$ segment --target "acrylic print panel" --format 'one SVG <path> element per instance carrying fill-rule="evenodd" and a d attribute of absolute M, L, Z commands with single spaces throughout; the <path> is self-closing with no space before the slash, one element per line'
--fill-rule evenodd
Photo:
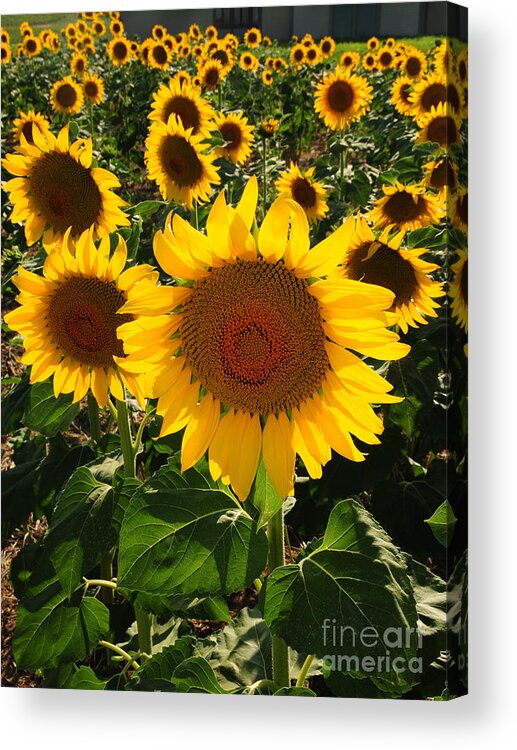
<path fill-rule="evenodd" d="M 468 231 L 467 142 L 468 67 L 466 9 L 446 2 L 90 13 L 2 17 L 3 162 L 3 474 L 3 683 L 12 687 L 448 700 L 467 690 L 467 235 Z"/>

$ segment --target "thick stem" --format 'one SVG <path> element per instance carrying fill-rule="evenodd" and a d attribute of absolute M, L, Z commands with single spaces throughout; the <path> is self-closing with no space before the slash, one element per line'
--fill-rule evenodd
<path fill-rule="evenodd" d="M 296 683 L 296 687 L 304 687 L 304 683 L 311 665 L 314 658 L 314 654 L 309 654 L 305 659 L 298 677 Z"/>
<path fill-rule="evenodd" d="M 90 433 L 91 439 L 93 443 L 98 444 L 101 437 L 101 433 L 99 413 L 99 409 L 95 398 L 89 390 L 87 398 Z"/>
<path fill-rule="evenodd" d="M 112 564 L 114 551 L 112 550 L 107 553 L 100 563 L 100 578 L 107 581 L 111 581 L 113 574 Z M 100 590 L 100 598 L 103 604 L 110 607 L 114 602 L 114 591 L 115 587 L 102 586 Z"/>
<path fill-rule="evenodd" d="M 284 544 L 284 530 L 283 507 L 269 520 L 267 533 L 268 537 L 269 551 L 268 565 L 270 574 L 277 568 L 285 565 Z M 275 683 L 282 687 L 289 687 L 290 683 L 289 670 L 289 656 L 287 644 L 279 637 L 272 635 L 273 679 Z"/>
<path fill-rule="evenodd" d="M 140 665 L 137 661 L 121 648 L 116 645 L 104 640 L 100 640 L 98 644 L 112 651 L 127 660 L 135 669 L 139 669 Z"/>
<path fill-rule="evenodd" d="M 136 619 L 138 632 L 139 647 L 142 660 L 148 656 L 152 655 L 152 643 L 151 620 L 151 615 L 141 609 L 135 608 Z"/>

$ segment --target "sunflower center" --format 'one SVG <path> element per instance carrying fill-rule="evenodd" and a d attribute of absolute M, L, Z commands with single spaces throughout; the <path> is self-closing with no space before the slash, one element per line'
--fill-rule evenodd
<path fill-rule="evenodd" d="M 56 94 L 56 99 L 60 106 L 64 108 L 68 108 L 72 107 L 76 104 L 77 98 L 77 93 L 75 89 L 71 84 L 65 83 L 58 88 Z"/>
<path fill-rule="evenodd" d="M 368 242 L 349 255 L 348 266 L 348 275 L 352 279 L 382 286 L 391 290 L 395 295 L 393 306 L 405 305 L 411 300 L 417 287 L 417 282 L 413 268 L 410 262 L 406 260 L 395 250 L 386 245 L 381 245 L 372 257 L 365 261 L 371 246 Z"/>
<path fill-rule="evenodd" d="M 167 123 L 168 119 L 171 114 L 176 114 L 180 119 L 185 129 L 192 128 L 194 133 L 198 131 L 200 123 L 200 114 L 195 102 L 188 98 L 183 96 L 175 96 L 168 101 L 163 110 L 162 117 L 163 121 Z"/>
<path fill-rule="evenodd" d="M 304 54 L 303 50 L 299 49 L 297 50 L 295 50 L 294 55 L 295 60 L 299 62 L 300 61 L 303 59 L 304 55 Z"/>
<path fill-rule="evenodd" d="M 447 87 L 447 100 L 456 111 L 459 111 L 460 107 L 460 96 L 457 88 L 454 84 L 450 83 Z"/>
<path fill-rule="evenodd" d="M 406 68 L 408 75 L 413 76 L 419 75 L 422 69 L 422 65 L 420 60 L 416 57 L 410 57 L 406 63 Z"/>
<path fill-rule="evenodd" d="M 114 283 L 91 277 L 76 276 L 67 280 L 57 288 L 51 299 L 48 312 L 48 325 L 54 340 L 61 348 L 66 355 L 79 362 L 90 366 L 107 367 L 113 364 L 113 356 L 124 356 L 123 344 L 116 334 L 118 326 L 132 320 L 133 316 L 129 314 L 117 314 L 118 309 L 125 303 L 124 293 L 117 289 Z"/>
<path fill-rule="evenodd" d="M 248 34 L 248 42 L 254 44 L 252 43 L 256 43 L 257 39 L 257 34 L 256 36 L 255 32 L 252 32 Z"/>
<path fill-rule="evenodd" d="M 84 85 L 84 90 L 87 96 L 91 98 L 95 98 L 98 94 L 98 87 L 95 81 L 87 81 Z"/>
<path fill-rule="evenodd" d="M 153 48 L 152 53 L 154 59 L 158 64 L 163 65 L 167 62 L 168 58 L 168 54 L 166 49 L 163 45 L 158 45 Z"/>
<path fill-rule="evenodd" d="M 464 60 L 461 60 L 459 64 L 458 69 L 459 75 L 462 82 L 466 80 L 467 76 L 467 72 L 466 65 Z"/>
<path fill-rule="evenodd" d="M 402 84 L 399 90 L 400 96 L 406 103 L 409 103 L 409 95 L 411 90 L 411 86 L 409 84 L 405 83 L 403 84 Z"/>
<path fill-rule="evenodd" d="M 60 232 L 65 232 L 68 227 L 72 227 L 72 234 L 79 234 L 97 222 L 102 209 L 102 198 L 98 187 L 89 170 L 77 162 L 69 154 L 50 152 L 41 157 L 34 166 L 30 177 L 31 193 L 37 206 L 52 228 Z"/>
<path fill-rule="evenodd" d="M 315 49 L 313 48 L 309 48 L 309 49 L 307 52 L 307 59 L 312 60 L 314 60 L 316 57 L 317 53 Z"/>
<path fill-rule="evenodd" d="M 229 150 L 236 150 L 242 142 L 242 131 L 238 124 L 229 121 L 222 124 L 220 128 L 220 132 L 225 141 L 229 144 L 225 147 Z"/>
<path fill-rule="evenodd" d="M 162 143 L 160 151 L 160 161 L 164 169 L 171 179 L 180 186 L 186 186 L 194 184 L 202 175 L 202 165 L 194 147 L 183 138 L 179 136 L 174 135 L 165 137 Z"/>
<path fill-rule="evenodd" d="M 354 101 L 354 91 L 348 82 L 344 81 L 337 81 L 332 83 L 328 91 L 328 103 L 331 109 L 338 112 L 344 112 L 348 110 Z"/>
<path fill-rule="evenodd" d="M 446 116 L 440 116 L 433 119 L 428 126 L 427 136 L 430 141 L 439 143 L 440 145 L 445 146 L 449 143 L 455 143 L 457 139 L 457 129 L 453 118 Z"/>
<path fill-rule="evenodd" d="M 298 178 L 293 182 L 291 190 L 294 200 L 304 208 L 308 209 L 314 206 L 317 198 L 315 189 L 306 178 Z"/>
<path fill-rule="evenodd" d="M 460 287 L 460 291 L 463 299 L 466 305 L 468 305 L 468 260 L 466 260 L 464 264 L 461 272 Z"/>
<path fill-rule="evenodd" d="M 386 67 L 390 65 L 393 59 L 391 53 L 390 53 L 386 51 L 381 54 L 379 59 L 381 64 Z"/>
<path fill-rule="evenodd" d="M 344 66 L 348 67 L 349 66 L 352 64 L 352 59 L 350 56 L 346 56 L 343 58 L 343 62 Z"/>
<path fill-rule="evenodd" d="M 113 54 L 115 58 L 119 60 L 123 60 L 126 58 L 128 51 L 125 43 L 121 41 L 117 41 L 113 47 Z"/>
<path fill-rule="evenodd" d="M 211 86 L 216 86 L 219 81 L 219 73 L 218 69 L 214 67 L 206 71 L 205 76 L 205 81 L 206 85 Z"/>
<path fill-rule="evenodd" d="M 229 57 L 227 52 L 223 49 L 218 49 L 213 53 L 212 58 L 218 60 L 223 66 L 223 67 L 229 64 Z"/>
<path fill-rule="evenodd" d="M 321 48 L 323 53 L 326 54 L 330 53 L 331 49 L 331 43 L 327 40 L 326 40 L 322 43 Z"/>
<path fill-rule="evenodd" d="M 191 298 L 184 308 L 184 315 L 180 330 L 185 355 L 194 374 L 206 389 L 228 406 L 254 413 L 266 414 L 285 411 L 301 403 L 320 387 L 329 366 L 324 344 L 325 340 L 317 301 L 309 293 L 307 283 L 297 277 L 280 262 L 273 264 L 262 261 L 240 261 L 212 270 L 211 274 L 195 284 Z"/>
<path fill-rule="evenodd" d="M 449 166 L 448 162 L 445 158 L 433 169 L 430 180 L 430 183 L 433 188 L 438 189 L 442 188 L 446 186 L 452 189 L 456 186 L 456 178 L 453 169 Z"/>
<path fill-rule="evenodd" d="M 412 194 L 405 192 L 398 192 L 390 196 L 384 206 L 384 211 L 390 220 L 396 223 L 413 220 L 421 216 L 425 208 L 425 202 L 423 198 L 418 195 L 416 203 Z"/>
<path fill-rule="evenodd" d="M 468 225 L 468 195 L 466 194 L 459 197 L 457 203 L 457 210 L 460 217 L 464 224 Z"/>
<path fill-rule="evenodd" d="M 75 70 L 78 72 L 83 72 L 85 68 L 85 62 L 83 58 L 78 58 L 75 63 Z"/>
<path fill-rule="evenodd" d="M 26 43 L 26 47 L 28 52 L 35 52 L 37 48 L 37 45 L 34 39 L 28 39 Z"/>
<path fill-rule="evenodd" d="M 426 88 L 422 96 L 421 103 L 424 109 L 429 112 L 432 106 L 436 107 L 441 102 L 445 102 L 447 97 L 447 90 L 445 85 L 440 83 L 434 83 Z"/>
<path fill-rule="evenodd" d="M 33 126 L 37 127 L 34 122 L 31 120 L 24 123 L 22 128 L 22 132 L 29 144 L 34 144 L 33 136 L 32 132 L 33 130 Z"/>
<path fill-rule="evenodd" d="M 369 66 L 372 66 L 374 63 L 374 59 L 372 56 L 368 56 L 366 60 L 366 64 Z"/>

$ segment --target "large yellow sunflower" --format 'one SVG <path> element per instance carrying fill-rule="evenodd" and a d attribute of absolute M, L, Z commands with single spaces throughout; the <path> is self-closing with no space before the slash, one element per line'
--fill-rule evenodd
<path fill-rule="evenodd" d="M 156 40 L 150 46 L 147 61 L 149 66 L 155 68 L 165 71 L 168 70 L 172 60 L 172 52 L 164 42 Z"/>
<path fill-rule="evenodd" d="M 445 205 L 443 200 L 438 196 L 427 192 L 422 184 L 404 185 L 397 181 L 392 185 L 383 186 L 384 196 L 375 201 L 372 210 L 366 215 L 375 225 L 378 230 L 393 224 L 403 231 L 416 229 L 434 224 L 439 224 L 445 212 Z"/>
<path fill-rule="evenodd" d="M 82 81 L 84 97 L 93 105 L 98 105 L 102 103 L 104 96 L 104 85 L 102 79 L 97 75 L 93 73 L 86 73 Z"/>
<path fill-rule="evenodd" d="M 223 67 L 219 61 L 209 59 L 201 65 L 198 68 L 197 74 L 201 80 L 203 87 L 211 91 L 213 91 L 219 87 L 225 76 Z"/>
<path fill-rule="evenodd" d="M 396 110 L 401 114 L 409 116 L 413 114 L 413 108 L 409 98 L 413 84 L 413 80 L 406 76 L 398 76 L 392 85 L 391 90 L 391 100 Z"/>
<path fill-rule="evenodd" d="M 134 320 L 134 315 L 120 312 L 124 304 L 131 300 L 136 289 L 154 289 L 159 274 L 150 265 L 134 266 L 124 271 L 128 251 L 124 241 L 119 235 L 116 249 L 110 257 L 110 240 L 108 236 L 102 239 L 98 248 L 94 244 L 91 230 L 86 230 L 75 243 L 67 230 L 60 251 L 54 251 L 47 256 L 41 276 L 20 266 L 13 281 L 20 291 L 18 299 L 20 306 L 4 316 L 6 323 L 24 337 L 24 354 L 21 359 L 22 363 L 31 366 L 30 383 L 41 382 L 53 376 L 53 386 L 56 397 L 61 393 L 73 393 L 73 401 L 80 401 L 91 390 L 100 407 L 106 404 L 109 390 L 119 400 L 124 400 L 123 384 L 142 402 L 144 401 L 137 377 L 130 372 L 126 373 L 123 366 L 124 349 L 117 333 L 118 326 Z"/>
<path fill-rule="evenodd" d="M 111 60 L 112 64 L 118 67 L 128 64 L 132 60 L 131 42 L 122 36 L 115 36 L 108 44 L 106 47 L 107 52 Z M 151 42 L 150 48 L 152 48 L 152 44 Z M 120 23 L 118 22 L 112 22 L 115 23 Z"/>
<path fill-rule="evenodd" d="M 228 207 L 221 191 L 209 214 L 206 235 L 196 231 L 176 213 L 154 237 L 155 256 L 166 274 L 183 280 L 168 303 L 144 293 L 125 304 L 120 312 L 145 316 L 118 329 L 125 346 L 127 371 L 148 373 L 146 396 L 158 397 L 157 413 L 163 417 L 161 436 L 185 429 L 182 442 L 182 471 L 194 465 L 207 450 L 212 477 L 231 485 L 241 501 L 248 496 L 261 457 L 275 489 L 282 498 L 292 493 L 296 453 L 302 458 L 311 477 L 321 477 L 322 466 L 330 459 L 332 449 L 356 462 L 365 459 L 352 440 L 354 435 L 367 444 L 376 444 L 384 426 L 370 405 L 400 400 L 388 393 L 392 387 L 355 353 L 384 360 L 404 357 L 409 348 L 399 342 L 397 334 L 386 329 L 394 316 L 385 313 L 395 298 L 389 290 L 337 277 L 336 272 L 353 226 L 353 218 L 310 251 L 309 228 L 305 213 L 296 202 L 280 198 L 273 203 L 260 227 L 256 241 L 251 230 L 255 216 L 258 188 L 256 178 L 250 180 L 236 209 Z"/>
<path fill-rule="evenodd" d="M 84 102 L 84 95 L 81 87 L 70 75 L 54 83 L 50 92 L 50 102 L 53 110 L 61 114 L 71 115 L 76 114 L 82 109 Z"/>
<path fill-rule="evenodd" d="M 452 301 L 451 306 L 451 311 L 459 326 L 467 333 L 468 331 L 468 251 L 459 249 L 457 253 L 459 257 L 458 261 L 451 266 L 451 271 L 454 275 L 449 287 L 449 295 Z"/>
<path fill-rule="evenodd" d="M 372 88 L 365 78 L 338 67 L 335 72 L 328 73 L 316 87 L 314 107 L 316 111 L 324 121 L 326 126 L 334 130 L 340 130 L 349 126 L 351 122 L 362 117 L 369 108 L 372 97 Z"/>
<path fill-rule="evenodd" d="M 310 223 L 315 223 L 325 217 L 329 210 L 326 200 L 327 198 L 327 191 L 321 183 L 313 179 L 315 167 L 302 171 L 297 164 L 291 162 L 288 169 L 281 173 L 275 184 L 279 195 L 287 194 L 287 197 L 297 202 L 303 209 Z"/>
<path fill-rule="evenodd" d="M 45 139 L 50 130 L 50 124 L 47 120 L 40 112 L 36 113 L 33 109 L 26 112 L 20 112 L 18 117 L 13 122 L 13 134 L 17 143 L 21 143 L 22 134 L 29 144 L 34 144 L 32 130 L 36 127 Z"/>
<path fill-rule="evenodd" d="M 441 103 L 448 103 L 449 107 L 458 114 L 462 113 L 464 106 L 464 97 L 458 82 L 450 76 L 446 77 L 437 73 L 432 73 L 415 84 L 409 99 L 412 105 L 414 117 L 416 118 L 430 111 L 433 106 L 436 107 Z"/>
<path fill-rule="evenodd" d="M 244 37 L 244 44 L 250 48 L 255 48 L 259 46 L 262 40 L 262 35 L 260 29 L 253 27 L 245 32 Z"/>
<path fill-rule="evenodd" d="M 248 124 L 248 119 L 240 112 L 226 114 L 220 113 L 216 115 L 214 123 L 223 138 L 226 140 L 228 145 L 216 148 L 216 155 L 230 160 L 235 164 L 243 164 L 249 157 L 251 153 L 251 147 L 255 137 L 253 133 L 255 127 Z"/>
<path fill-rule="evenodd" d="M 452 206 L 451 217 L 452 223 L 466 234 L 468 233 L 468 191 L 466 187 L 460 186 L 457 191 L 452 192 Z"/>
<path fill-rule="evenodd" d="M 157 120 L 151 127 L 146 143 L 145 159 L 149 173 L 149 177 L 156 182 L 164 199 L 185 203 L 190 210 L 195 201 L 202 202 L 208 200 L 213 185 L 221 183 L 217 168 L 214 164 L 214 155 L 205 153 L 206 146 L 203 144 L 204 134 L 194 135 L 191 128 L 185 129 L 177 115 L 171 114 L 167 124 Z"/>
<path fill-rule="evenodd" d="M 453 110 L 449 104 L 438 103 L 437 107 L 432 106 L 430 112 L 423 115 L 417 118 L 417 124 L 420 129 L 417 137 L 416 142 L 423 142 L 428 141 L 437 143 L 442 147 L 447 148 L 452 144 L 461 144 L 461 119 L 455 110 Z"/>
<path fill-rule="evenodd" d="M 148 116 L 151 121 L 159 121 L 167 123 L 171 114 L 177 115 L 185 128 L 191 128 L 194 134 L 207 132 L 214 117 L 214 111 L 210 103 L 201 97 L 200 89 L 190 84 L 185 84 L 177 78 L 171 78 L 168 84 L 161 84 L 157 92 L 153 93 L 153 100 L 151 112 Z"/>
<path fill-rule="evenodd" d="M 343 268 L 346 277 L 354 280 L 387 288 L 395 295 L 390 310 L 398 316 L 396 321 L 405 334 L 408 330 L 408 326 L 415 327 L 428 323 L 424 316 L 437 317 L 436 309 L 441 305 L 434 300 L 444 295 L 442 284 L 431 279 L 428 275 L 438 269 L 437 265 L 422 260 L 421 256 L 429 251 L 425 248 L 405 249 L 401 247 L 404 235 L 403 231 L 390 238 L 390 227 L 386 228 L 377 239 L 363 217 L 358 217 L 354 233 L 349 241 Z"/>
<path fill-rule="evenodd" d="M 43 236 L 43 246 L 50 248 L 61 241 L 66 230 L 71 226 L 74 237 L 93 226 L 95 238 L 100 238 L 121 226 L 128 226 L 130 222 L 120 208 L 125 202 L 109 190 L 120 185 L 115 175 L 99 167 L 92 168 L 92 139 L 78 139 L 70 146 L 68 124 L 60 132 L 57 138 L 49 131 L 43 138 L 38 129 L 32 128 L 34 144 L 18 145 L 16 154 L 8 154 L 2 163 L 7 172 L 16 176 L 4 185 L 13 207 L 10 219 L 13 223 L 25 222 L 25 234 L 28 245 L 32 245 Z"/>
<path fill-rule="evenodd" d="M 454 191 L 458 185 L 458 168 L 448 155 L 424 164 L 424 175 L 423 184 L 428 187 L 437 190 L 447 203 L 447 195 L 449 191 Z"/>
<path fill-rule="evenodd" d="M 425 73 L 427 69 L 427 60 L 425 54 L 421 51 L 414 47 L 410 47 L 403 55 L 400 67 L 401 73 L 411 79 L 420 79 Z"/>

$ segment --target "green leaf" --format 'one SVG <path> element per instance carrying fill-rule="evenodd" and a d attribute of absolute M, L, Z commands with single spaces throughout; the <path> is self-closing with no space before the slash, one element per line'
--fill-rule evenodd
<path fill-rule="evenodd" d="M 109 611 L 101 602 L 92 597 L 82 597 L 82 586 L 75 593 L 71 600 L 62 587 L 49 559 L 45 557 L 31 576 L 29 588 L 20 603 L 17 613 L 17 622 L 13 642 L 13 654 L 18 667 L 24 669 L 46 669 L 76 661 L 81 661 L 93 650 L 100 639 L 105 638 L 109 630 Z"/>
<path fill-rule="evenodd" d="M 62 394 L 56 399 L 53 393 L 53 386 L 49 380 L 32 385 L 27 406 L 22 418 L 23 423 L 31 430 L 39 432 L 45 436 L 50 437 L 67 428 L 71 422 L 80 411 L 80 405 L 72 402 L 72 394 Z"/>
<path fill-rule="evenodd" d="M 143 485 L 134 493 L 123 520 L 120 537 L 119 565 L 118 578 L 120 585 L 134 591 L 167 596 L 177 593 L 200 595 L 213 594 L 225 595 L 242 589 L 263 572 L 267 556 L 267 540 L 264 531 L 257 528 L 252 519 L 225 493 L 208 489 L 180 488 L 175 487 L 183 477 L 168 470 Z"/>
<path fill-rule="evenodd" d="M 90 667 L 84 666 L 80 666 L 65 686 L 66 687 L 71 689 L 88 690 L 104 690 L 108 681 L 101 680 Z"/>
<path fill-rule="evenodd" d="M 128 686 L 131 690 L 144 691 L 174 691 L 174 686 L 171 681 L 177 667 L 193 654 L 194 639 L 190 636 L 184 636 L 175 641 L 174 645 L 165 647 L 160 653 L 154 655 L 143 663 L 139 670 L 135 672 Z"/>
<path fill-rule="evenodd" d="M 250 493 L 249 499 L 254 506 L 259 510 L 259 515 L 257 525 L 261 527 L 283 506 L 284 499 L 279 496 L 274 487 L 267 473 L 261 456 L 255 480 Z"/>
<path fill-rule="evenodd" d="M 109 549 L 110 543 L 113 508 L 113 491 L 111 486 L 97 481 L 89 468 L 80 466 L 68 481 L 58 499 L 45 540 L 45 547 L 53 564 L 65 592 L 70 596 L 81 581 L 82 576 L 98 564 Z"/>
<path fill-rule="evenodd" d="M 149 217 L 155 213 L 162 206 L 166 205 L 165 201 L 151 200 L 147 200 L 140 202 L 133 206 L 127 208 L 126 212 L 145 218 Z"/>
<path fill-rule="evenodd" d="M 16 385 L 3 399 L 2 408 L 2 433 L 6 434 L 20 428 L 20 424 L 29 396 L 31 387 L 29 381 L 28 375 L 25 373 L 21 380 Z"/>
<path fill-rule="evenodd" d="M 212 668 L 206 659 L 197 655 L 186 660 L 179 665 L 174 672 L 172 683 L 177 690 L 181 692 L 192 693 L 202 693 L 223 694 L 226 692 L 219 684 Z"/>
<path fill-rule="evenodd" d="M 331 658 L 337 671 L 362 672 L 367 656 L 369 666 L 375 662 L 371 672 L 383 676 L 385 668 L 392 675 L 392 666 L 381 665 L 378 660 L 386 655 L 386 639 L 390 640 L 391 657 L 399 656 L 406 664 L 416 653 L 417 637 L 416 633 L 417 617 L 415 603 L 405 564 L 388 536 L 361 504 L 354 501 L 340 501 L 331 513 L 322 544 L 298 563 L 275 569 L 266 580 L 260 594 L 259 605 L 272 632 L 298 651 Z"/>
<path fill-rule="evenodd" d="M 446 499 L 435 511 L 430 518 L 424 520 L 428 523 L 435 537 L 444 547 L 448 546 L 451 540 L 454 529 L 457 519 L 449 502 Z"/>
<path fill-rule="evenodd" d="M 316 697 L 316 693 L 308 688 L 304 687 L 298 687 L 295 686 L 291 687 L 284 687 L 277 691 L 272 695 L 277 696 L 288 696 L 311 697 Z"/>

